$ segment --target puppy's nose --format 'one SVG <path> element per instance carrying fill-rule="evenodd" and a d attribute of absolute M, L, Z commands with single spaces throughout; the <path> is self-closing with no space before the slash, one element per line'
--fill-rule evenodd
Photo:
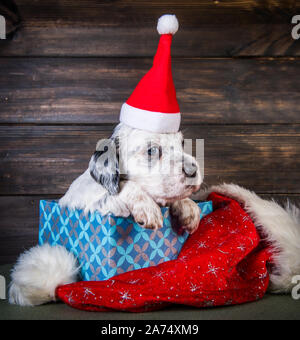
<path fill-rule="evenodd" d="M 187 177 L 192 178 L 196 177 L 197 173 L 197 167 L 196 163 L 187 163 L 189 164 L 184 164 L 183 167 L 183 171 Z"/>

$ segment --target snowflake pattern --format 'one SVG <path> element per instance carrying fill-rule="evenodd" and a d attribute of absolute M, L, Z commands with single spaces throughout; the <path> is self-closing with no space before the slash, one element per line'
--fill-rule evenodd
<path fill-rule="evenodd" d="M 206 225 L 214 225 L 214 222 L 212 218 L 210 217 L 206 219 L 205 222 Z"/>
<path fill-rule="evenodd" d="M 246 249 L 245 245 L 239 245 L 241 246 L 237 247 L 237 249 L 243 252 L 246 250 Z"/>
<path fill-rule="evenodd" d="M 205 241 L 198 241 L 197 244 L 198 249 L 206 249 L 207 247 L 207 246 Z"/>
<path fill-rule="evenodd" d="M 66 296 L 68 303 L 72 305 L 74 303 L 73 296 L 73 292 L 72 290 L 69 294 L 69 295 Z"/>
<path fill-rule="evenodd" d="M 130 296 L 129 291 L 125 291 L 127 292 L 120 293 L 121 297 L 120 304 L 123 304 L 125 301 L 132 300 L 131 295 Z"/>
<path fill-rule="evenodd" d="M 141 279 L 137 279 L 129 281 L 129 283 L 135 285 L 133 284 L 137 284 L 140 280 Z"/>
<path fill-rule="evenodd" d="M 86 288 L 84 289 L 84 293 L 83 297 L 86 298 L 91 295 L 95 296 L 95 295 L 90 289 Z"/>
<path fill-rule="evenodd" d="M 200 286 L 196 285 L 191 283 L 190 286 L 190 291 L 193 292 L 194 292 L 200 289 Z"/>
<path fill-rule="evenodd" d="M 162 282 L 165 283 L 165 279 L 164 274 L 166 273 L 159 271 L 161 272 L 159 272 L 154 275 L 154 278 L 158 278 L 161 279 Z"/>
<path fill-rule="evenodd" d="M 252 221 L 250 220 L 252 219 L 248 216 L 244 216 L 242 219 L 242 220 L 244 223 Z"/>
<path fill-rule="evenodd" d="M 218 271 L 221 269 L 218 267 L 214 266 L 210 263 L 208 266 L 209 271 L 208 269 L 207 274 L 211 274 L 216 276 L 217 278 Z"/>

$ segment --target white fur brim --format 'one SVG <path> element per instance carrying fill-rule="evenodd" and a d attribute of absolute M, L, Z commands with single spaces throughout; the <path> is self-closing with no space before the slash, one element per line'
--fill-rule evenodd
<path fill-rule="evenodd" d="M 40 305 L 48 302 L 55 301 L 55 291 L 58 286 L 68 284 L 76 281 L 79 269 L 76 258 L 62 246 L 52 246 L 47 244 L 32 248 L 20 256 L 12 272 L 12 280 L 9 292 L 9 303 L 24 306 L 31 306 Z"/>
<path fill-rule="evenodd" d="M 120 122 L 133 128 L 158 133 L 176 133 L 179 131 L 181 120 L 181 113 L 167 113 L 155 112 L 144 110 L 139 109 L 131 106 L 126 103 L 124 103 L 121 110 L 120 117 Z"/>

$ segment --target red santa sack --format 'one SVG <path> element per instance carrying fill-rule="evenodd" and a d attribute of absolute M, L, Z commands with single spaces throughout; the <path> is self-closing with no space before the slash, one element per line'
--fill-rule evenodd
<path fill-rule="evenodd" d="M 190 236 L 183 248 L 177 260 L 170 261 L 154 267 L 134 271 L 122 274 L 107 281 L 97 282 L 80 282 L 58 287 L 56 291 L 57 298 L 75 308 L 88 311 L 101 311 L 114 310 L 130 312 L 144 312 L 162 309 L 172 304 L 186 305 L 201 308 L 228 305 L 240 304 L 257 300 L 263 298 L 269 285 L 269 276 L 267 267 L 272 255 L 271 249 L 263 242 L 252 220 L 237 201 L 236 201 L 213 192 L 208 199 L 213 201 L 214 212 L 203 219 L 196 233 Z"/>

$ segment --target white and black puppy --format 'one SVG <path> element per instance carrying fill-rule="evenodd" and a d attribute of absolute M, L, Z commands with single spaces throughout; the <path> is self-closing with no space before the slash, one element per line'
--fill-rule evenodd
<path fill-rule="evenodd" d="M 146 228 L 153 229 L 162 228 L 163 222 L 160 206 L 170 206 L 172 215 L 177 218 L 179 224 L 191 234 L 199 227 L 200 215 L 198 206 L 189 198 L 194 192 L 198 191 L 202 182 L 199 165 L 194 157 L 184 152 L 182 133 L 155 133 L 132 128 L 121 122 L 115 129 L 112 137 L 108 140 L 103 140 L 98 143 L 96 151 L 92 157 L 88 169 L 78 178 L 74 181 L 65 195 L 59 202 L 61 206 L 73 209 L 82 209 L 87 213 L 97 210 L 104 215 L 111 213 L 117 216 L 126 217 L 132 215 L 137 223 Z"/>

